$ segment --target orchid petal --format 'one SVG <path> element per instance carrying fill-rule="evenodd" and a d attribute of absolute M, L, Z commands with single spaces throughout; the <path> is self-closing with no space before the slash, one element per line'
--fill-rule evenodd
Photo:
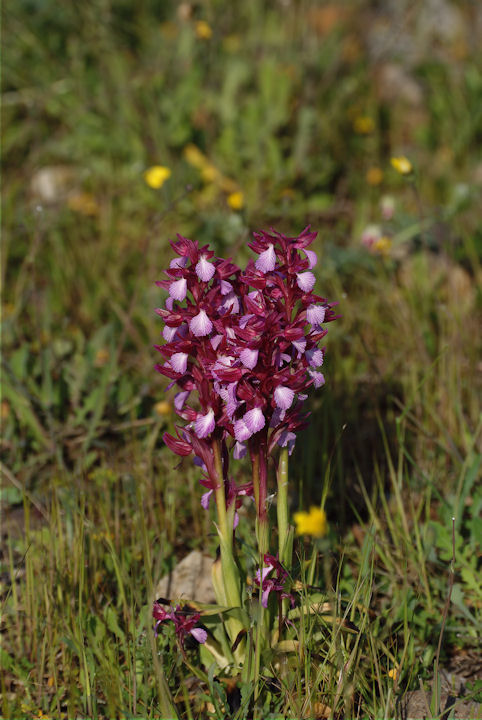
<path fill-rule="evenodd" d="M 255 349 L 245 348 L 240 353 L 239 357 L 243 365 L 249 369 L 253 369 L 256 365 L 258 360 L 259 351 Z"/>
<path fill-rule="evenodd" d="M 241 459 L 245 456 L 247 452 L 247 448 L 245 444 L 241 442 L 237 441 L 234 446 L 233 451 L 233 458 L 236 459 Z"/>
<path fill-rule="evenodd" d="M 202 507 L 206 510 L 209 508 L 210 498 L 213 493 L 212 489 L 202 495 L 201 499 L 201 503 Z"/>
<path fill-rule="evenodd" d="M 305 254 L 309 262 L 309 268 L 311 269 L 316 266 L 318 260 L 317 255 L 314 251 L 305 249 L 302 250 Z"/>
<path fill-rule="evenodd" d="M 203 254 L 200 259 L 196 265 L 195 270 L 198 277 L 201 281 L 208 282 L 213 276 L 215 272 L 215 268 L 213 264 L 208 261 Z"/>
<path fill-rule="evenodd" d="M 268 604 L 269 595 L 271 591 L 271 587 L 269 587 L 263 591 L 262 596 L 261 603 L 264 608 L 267 608 Z"/>
<path fill-rule="evenodd" d="M 253 433 L 249 429 L 243 419 L 238 419 L 234 424 L 234 431 L 236 440 L 241 443 L 248 439 Z"/>
<path fill-rule="evenodd" d="M 183 301 L 186 297 L 187 291 L 187 281 L 184 277 L 178 280 L 171 283 L 169 287 L 169 295 L 174 299 L 179 301 Z"/>
<path fill-rule="evenodd" d="M 206 437 L 212 433 L 215 427 L 215 420 L 214 413 L 211 408 L 206 415 L 198 415 L 195 421 L 194 426 L 195 433 L 198 438 L 202 439 Z"/>
<path fill-rule="evenodd" d="M 166 325 L 163 329 L 162 333 L 163 337 L 168 343 L 172 341 L 174 338 L 176 334 L 178 328 L 174 327 L 171 327 Z"/>
<path fill-rule="evenodd" d="M 274 399 L 277 407 L 283 410 L 287 410 L 291 406 L 295 396 L 294 392 L 291 388 L 284 386 L 278 386 L 274 393 Z"/>
<path fill-rule="evenodd" d="M 198 314 L 192 318 L 189 324 L 189 327 L 192 333 L 197 337 L 206 336 L 211 332 L 213 326 L 211 321 L 204 310 L 200 310 Z"/>
<path fill-rule="evenodd" d="M 314 387 L 317 388 L 321 387 L 325 382 L 324 376 L 321 372 L 315 371 L 317 370 L 308 369 L 308 371 L 314 382 Z"/>
<path fill-rule="evenodd" d="M 323 352 L 319 348 L 315 348 L 306 352 L 306 357 L 311 367 L 320 367 L 323 365 L 324 357 Z"/>
<path fill-rule="evenodd" d="M 176 394 L 174 400 L 174 406 L 177 411 L 181 411 L 190 393 L 189 389 L 185 391 L 182 391 Z"/>
<path fill-rule="evenodd" d="M 269 244 L 267 249 L 261 253 L 255 263 L 255 267 L 263 273 L 266 273 L 274 270 L 276 263 L 276 254 L 273 245 Z"/>
<path fill-rule="evenodd" d="M 325 314 L 325 308 L 320 305 L 311 304 L 307 309 L 306 314 L 308 323 L 315 325 L 320 325 L 324 322 Z"/>
<path fill-rule="evenodd" d="M 305 338 L 304 337 L 292 342 L 292 344 L 298 352 L 298 356 L 300 356 L 305 351 L 307 342 Z"/>
<path fill-rule="evenodd" d="M 175 258 L 170 262 L 169 266 L 171 269 L 178 268 L 185 268 L 188 263 L 188 258 L 189 257 L 186 256 L 182 257 Z"/>
<path fill-rule="evenodd" d="M 190 632 L 190 633 L 200 644 L 204 644 L 206 642 L 207 638 L 207 631 L 201 628 L 193 628 Z"/>
<path fill-rule="evenodd" d="M 302 273 L 297 273 L 296 278 L 297 276 L 297 284 L 302 291 L 308 293 L 312 290 L 315 284 L 316 280 L 315 275 L 311 272 L 307 271 Z"/>
<path fill-rule="evenodd" d="M 253 434 L 261 430 L 265 425 L 266 421 L 264 416 L 260 408 L 253 408 L 246 413 L 243 417 L 244 422 L 251 434 Z"/>
<path fill-rule="evenodd" d="M 180 353 L 175 353 L 171 356 L 170 361 L 171 366 L 176 372 L 184 374 L 187 368 L 188 353 L 178 352 Z"/>

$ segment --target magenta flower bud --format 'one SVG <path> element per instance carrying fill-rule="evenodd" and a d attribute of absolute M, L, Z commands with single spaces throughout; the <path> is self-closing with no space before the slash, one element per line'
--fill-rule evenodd
<path fill-rule="evenodd" d="M 274 399 L 277 407 L 283 410 L 287 410 L 291 406 L 294 399 L 294 392 L 291 388 L 283 386 L 278 386 L 274 393 Z"/>
<path fill-rule="evenodd" d="M 323 365 L 324 357 L 323 352 L 318 348 L 306 351 L 306 357 L 311 367 L 320 367 Z"/>
<path fill-rule="evenodd" d="M 171 356 L 170 361 L 171 367 L 177 372 L 182 374 L 186 372 L 187 367 L 188 353 L 178 352 L 180 353 L 175 353 Z"/>
<path fill-rule="evenodd" d="M 208 261 L 204 255 L 202 255 L 195 268 L 196 273 L 199 279 L 204 282 L 208 282 L 213 276 L 215 272 L 215 268 L 213 264 Z"/>
<path fill-rule="evenodd" d="M 320 305 L 315 305 L 313 304 L 308 307 L 306 312 L 307 318 L 308 323 L 315 325 L 320 325 L 324 322 L 325 314 L 325 308 Z"/>
<path fill-rule="evenodd" d="M 198 415 L 195 421 L 194 427 L 195 433 L 198 438 L 202 439 L 206 437 L 212 433 L 215 427 L 215 418 L 214 413 L 211 408 L 206 415 Z"/>
<path fill-rule="evenodd" d="M 263 273 L 266 273 L 274 270 L 276 262 L 276 254 L 273 245 L 269 243 L 267 250 L 261 253 L 255 263 L 256 268 Z"/>
<path fill-rule="evenodd" d="M 192 333 L 197 337 L 201 337 L 207 335 L 211 332 L 213 326 L 212 323 L 204 310 L 200 310 L 199 314 L 192 318 L 189 324 L 189 327 Z"/>
<path fill-rule="evenodd" d="M 251 437 L 252 433 L 248 428 L 246 424 L 243 419 L 238 419 L 234 424 L 234 431 L 236 440 L 240 443 L 242 443 L 250 437 Z"/>
<path fill-rule="evenodd" d="M 243 420 L 251 435 L 261 430 L 265 425 L 265 418 L 260 408 L 254 408 L 243 415 Z"/>
<path fill-rule="evenodd" d="M 325 382 L 324 375 L 316 370 L 308 369 L 308 371 L 314 382 L 314 387 L 317 388 L 321 387 Z"/>
<path fill-rule="evenodd" d="M 297 276 L 297 284 L 300 289 L 304 292 L 309 293 L 313 288 L 315 284 L 316 279 L 313 273 L 308 271 L 301 273 L 297 273 L 296 278 Z"/>
<path fill-rule="evenodd" d="M 303 250 L 304 254 L 305 253 L 309 263 L 309 268 L 311 269 L 316 266 L 317 262 L 317 256 L 315 252 L 310 250 L 304 249 Z"/>
<path fill-rule="evenodd" d="M 169 287 L 169 295 L 174 299 L 178 301 L 182 301 L 186 298 L 187 290 L 187 282 L 185 278 L 182 278 L 178 280 L 171 283 Z"/>
<path fill-rule="evenodd" d="M 239 357 L 243 365 L 249 369 L 253 369 L 256 365 L 258 360 L 259 351 L 254 349 L 245 348 L 240 353 Z"/>

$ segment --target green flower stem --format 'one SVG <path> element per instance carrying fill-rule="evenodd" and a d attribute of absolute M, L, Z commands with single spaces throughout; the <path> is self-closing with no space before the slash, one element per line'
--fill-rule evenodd
<path fill-rule="evenodd" d="M 215 490 L 215 497 L 217 510 L 218 528 L 220 539 L 221 559 L 224 579 L 226 602 L 233 607 L 241 607 L 240 594 L 240 581 L 238 569 L 235 562 L 233 552 L 233 523 L 226 508 L 226 503 L 221 456 L 219 441 L 213 440 L 213 450 L 215 466 L 217 477 L 217 482 Z"/>
<path fill-rule="evenodd" d="M 269 549 L 269 528 L 267 508 L 267 456 L 266 441 L 262 439 L 257 441 L 256 445 L 251 448 L 252 474 L 253 487 L 256 511 L 256 533 L 261 564 L 263 563 L 264 555 Z"/>
<path fill-rule="evenodd" d="M 288 448 L 282 448 L 280 453 L 278 466 L 277 479 L 278 494 L 277 495 L 277 510 L 279 553 L 279 561 L 288 568 L 291 564 L 291 559 L 287 557 L 289 528 L 288 523 Z"/>
<path fill-rule="evenodd" d="M 217 511 L 222 574 L 222 581 L 224 588 L 224 593 L 222 598 L 218 588 L 217 599 L 219 604 L 226 604 L 230 607 L 241 607 L 240 578 L 239 570 L 234 559 L 233 548 L 233 530 L 234 508 L 232 512 L 227 512 L 220 444 L 215 438 L 212 445 L 217 479 L 215 490 L 215 496 Z M 231 643 L 235 642 L 240 632 L 245 630 L 242 622 L 236 617 L 230 617 L 225 624 Z M 234 658 L 238 665 L 243 665 L 245 650 L 245 643 L 242 639 L 234 652 Z"/>

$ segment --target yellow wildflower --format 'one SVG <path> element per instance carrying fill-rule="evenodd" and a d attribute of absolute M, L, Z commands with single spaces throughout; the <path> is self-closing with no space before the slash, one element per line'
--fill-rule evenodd
<path fill-rule="evenodd" d="M 203 20 L 196 21 L 195 30 L 196 36 L 201 39 L 210 39 L 212 35 L 212 30 L 210 26 L 207 22 Z"/>
<path fill-rule="evenodd" d="M 388 677 L 395 681 L 397 678 L 398 672 L 397 668 L 391 668 L 388 672 Z"/>
<path fill-rule="evenodd" d="M 172 407 L 170 403 L 167 401 L 159 401 L 154 407 L 156 413 L 160 416 L 164 417 L 170 415 L 172 411 Z"/>
<path fill-rule="evenodd" d="M 243 208 L 244 204 L 244 194 L 240 191 L 235 191 L 230 194 L 227 198 L 227 202 L 230 207 L 234 210 L 239 210 Z"/>
<path fill-rule="evenodd" d="M 201 170 L 201 174 L 202 178 L 205 182 L 214 182 L 220 179 L 220 173 L 218 169 L 214 166 L 210 164 L 206 164 Z"/>
<path fill-rule="evenodd" d="M 224 50 L 229 53 L 236 53 L 240 49 L 241 45 L 241 39 L 239 35 L 235 34 L 232 34 L 224 37 L 222 42 Z"/>
<path fill-rule="evenodd" d="M 407 175 L 411 173 L 413 169 L 411 162 L 404 156 L 400 156 L 398 157 L 391 157 L 391 163 L 392 167 L 398 172 L 403 175 Z"/>
<path fill-rule="evenodd" d="M 370 167 L 366 174 L 366 179 L 368 184 L 372 186 L 377 186 L 382 182 L 383 178 L 383 171 L 378 167 Z"/>
<path fill-rule="evenodd" d="M 94 361 L 94 367 L 102 367 L 106 365 L 109 359 L 110 355 L 109 350 L 105 348 L 100 348 L 96 353 Z"/>
<path fill-rule="evenodd" d="M 311 535 L 314 537 L 320 538 L 327 534 L 327 523 L 326 514 L 323 509 L 316 507 L 311 507 L 309 512 L 299 511 L 301 512 L 294 513 L 294 520 L 296 524 L 296 533 L 299 535 Z"/>
<path fill-rule="evenodd" d="M 91 193 L 83 192 L 79 192 L 73 194 L 68 197 L 67 203 L 70 210 L 74 211 L 86 216 L 96 216 L 99 212 L 99 205 L 96 199 Z"/>
<path fill-rule="evenodd" d="M 206 157 L 198 147 L 191 143 L 184 148 L 183 154 L 186 161 L 192 166 L 202 170 L 204 168 L 209 165 L 209 163 Z"/>
<path fill-rule="evenodd" d="M 354 119 L 353 126 L 356 133 L 363 135 L 367 135 L 373 132 L 375 128 L 374 122 L 372 118 L 368 116 L 358 116 Z"/>
<path fill-rule="evenodd" d="M 168 167 L 156 165 L 147 169 L 144 173 L 144 179 L 148 186 L 154 189 L 158 189 L 162 187 L 162 186 L 171 175 L 171 171 Z"/>
<path fill-rule="evenodd" d="M 390 238 L 386 236 L 382 236 L 373 243 L 371 250 L 375 253 L 383 256 L 384 257 L 388 257 L 391 249 L 392 242 Z"/>

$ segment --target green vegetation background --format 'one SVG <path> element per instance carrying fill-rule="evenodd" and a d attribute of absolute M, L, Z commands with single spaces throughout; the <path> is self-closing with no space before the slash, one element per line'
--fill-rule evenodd
<path fill-rule="evenodd" d="M 3 9 L 3 191 L 2 544 L 2 699 L 4 717 L 159 716 L 168 681 L 182 717 L 203 716 L 202 693 L 211 698 L 213 688 L 182 694 L 178 686 L 183 673 L 174 647 L 157 658 L 149 631 L 149 600 L 156 580 L 191 548 L 214 550 L 211 519 L 201 508 L 196 472 L 177 469 L 160 436 L 174 421 L 165 382 L 153 370 L 159 326 L 154 310 L 163 300 L 154 283 L 169 260 L 169 241 L 178 231 L 244 263 L 250 253 L 245 246 L 252 230 L 272 227 L 293 235 L 309 223 L 317 230 L 318 286 L 325 297 L 339 302 L 341 317 L 327 335 L 326 387 L 312 400 L 313 418 L 292 459 L 292 511 L 318 502 L 328 482 L 329 551 L 320 572 L 329 591 L 330 577 L 347 603 L 367 580 L 364 602 L 370 606 L 369 647 L 362 650 L 339 696 L 336 673 L 312 679 L 309 707 L 300 700 L 300 685 L 287 686 L 272 707 L 293 717 L 314 716 L 315 702 L 369 713 L 392 712 L 396 697 L 432 675 L 452 554 L 451 517 L 456 527 L 455 581 L 441 656 L 443 663 L 466 662 L 466 676 L 475 679 L 473 658 L 482 607 L 477 564 L 480 557 L 480 318 L 482 81 L 480 47 L 481 13 L 476 3 L 442 0 L 426 3 L 315 2 L 168 2 L 20 0 Z M 144 171 L 159 164 L 172 173 L 157 191 L 145 182 Z M 403 177 L 389 163 L 396 156 L 407 156 L 415 172 Z M 384 242 L 370 248 L 360 240 L 372 224 Z"/>

